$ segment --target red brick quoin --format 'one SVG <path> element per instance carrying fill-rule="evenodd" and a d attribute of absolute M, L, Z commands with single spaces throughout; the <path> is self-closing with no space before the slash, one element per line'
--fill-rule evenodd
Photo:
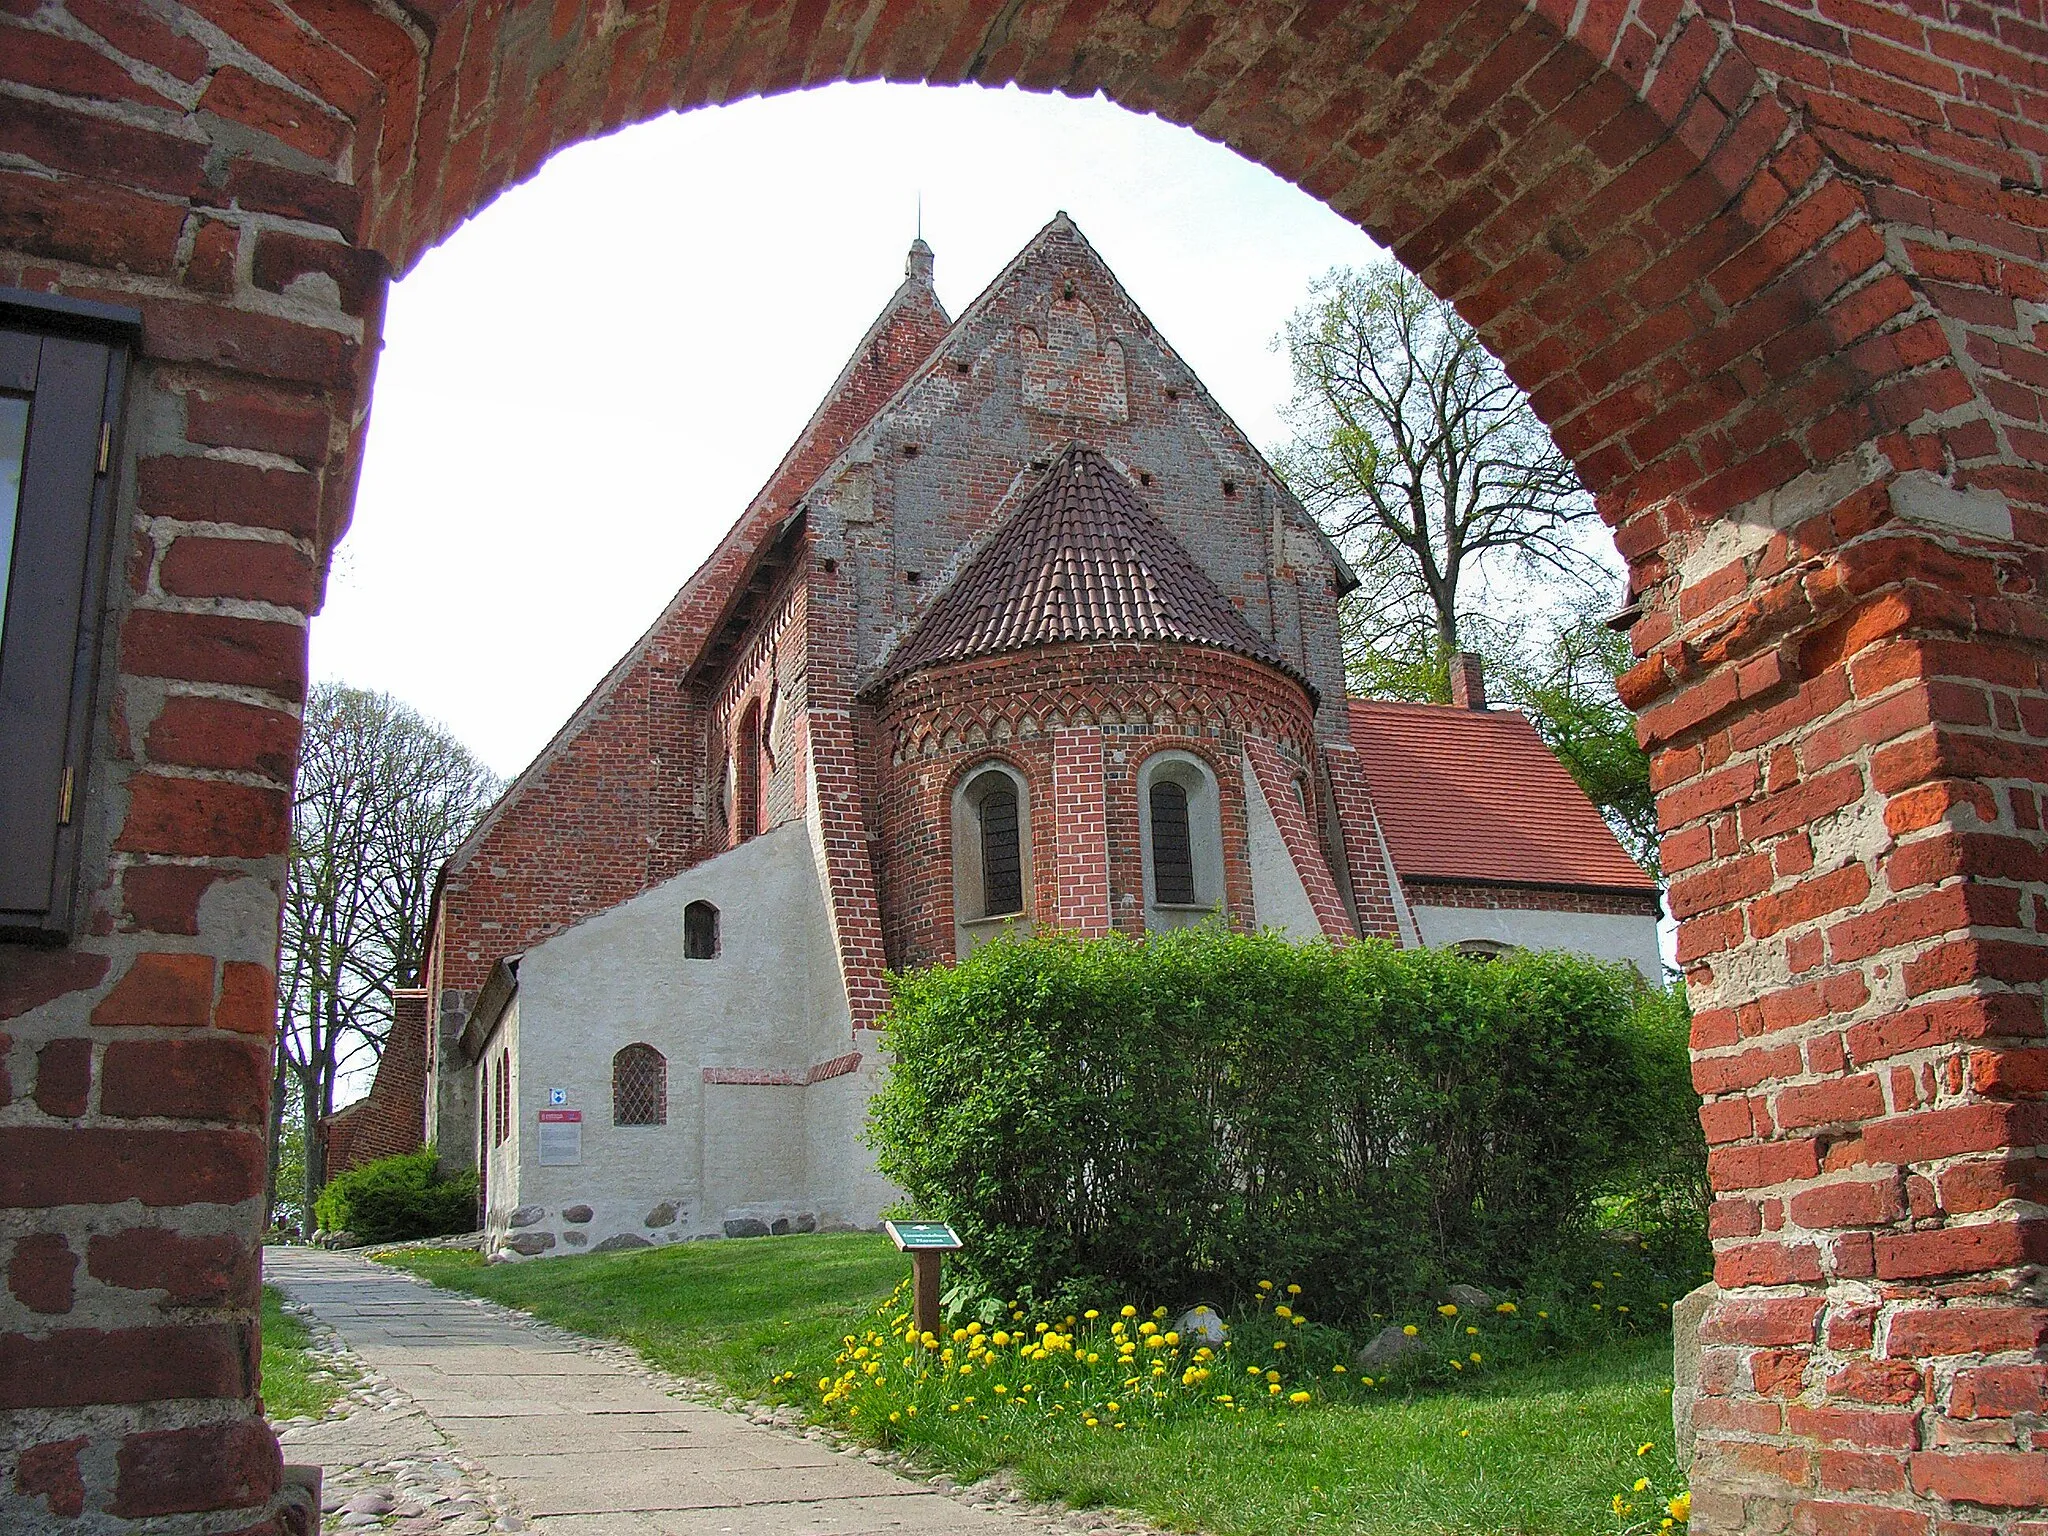
<path fill-rule="evenodd" d="M 126 549 L 105 598 L 115 641 L 95 705 L 98 747 L 79 803 L 83 909 L 69 949 L 0 949 L 0 1189 L 10 1293 L 0 1324 L 0 1526 L 35 1531 L 82 1517 L 167 1532 L 276 1530 L 285 1509 L 252 1361 L 262 1066 L 293 727 L 305 683 L 304 617 L 349 514 L 386 279 L 561 146 L 664 111 L 845 78 L 999 83 L 1112 97 L 1214 134 L 1370 229 L 1481 328 L 1579 465 L 1634 572 L 1638 664 L 1626 684 L 1654 757 L 1713 1152 L 1721 1300 L 1707 1319 L 1693 1526 L 1699 1532 L 2048 1531 L 2037 1423 L 2044 1338 L 2044 786 L 2048 786 L 2044 347 L 2048 36 L 2035 0 L 1618 0 L 1440 3 L 763 0 L 293 0 L 7 1 L 0 21 L 0 285 L 134 306 L 144 317 L 111 474 Z M 692 599 L 703 624 L 773 594 L 771 496 Z M 646 785 L 639 869 L 587 873 L 631 888 L 689 818 Z M 860 724 L 843 696 L 816 696 L 808 752 L 840 761 Z M 832 827 L 833 881 L 872 881 L 859 827 Z M 669 707 L 658 646 L 624 700 L 649 717 Z M 846 954 L 879 953 L 878 935 L 842 934 Z"/>

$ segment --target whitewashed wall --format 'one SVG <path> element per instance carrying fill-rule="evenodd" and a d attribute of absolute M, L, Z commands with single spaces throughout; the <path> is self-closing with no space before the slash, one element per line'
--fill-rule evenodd
<path fill-rule="evenodd" d="M 1411 909 L 1425 946 L 1439 949 L 1475 939 L 1533 950 L 1561 950 L 1589 955 L 1598 960 L 1630 962 L 1650 983 L 1662 986 L 1664 971 L 1658 939 L 1657 920 L 1652 917 L 1510 909 L 1446 907 L 1415 903 Z"/>
<path fill-rule="evenodd" d="M 1256 922 L 1260 928 L 1276 930 L 1299 942 L 1319 937 L 1323 931 L 1310 898 L 1248 756 L 1240 760 L 1247 812 L 1249 862 Z"/>
<path fill-rule="evenodd" d="M 890 1192 L 871 1175 L 856 1136 L 875 1068 L 869 1059 L 855 1072 L 805 1085 L 811 1070 L 853 1050 L 851 1028 L 807 823 L 793 820 L 536 946 L 519 963 L 517 1122 L 529 1134 L 554 1088 L 582 1115 L 582 1163 L 572 1167 L 541 1167 L 530 1134 L 520 1139 L 516 1170 L 492 1171 L 491 1205 L 511 1250 L 553 1254 L 648 1245 L 725 1233 L 729 1223 L 756 1221 L 770 1229 L 872 1225 Z M 611 1065 L 614 1052 L 633 1042 L 651 1045 L 667 1058 L 667 1124 L 615 1127 L 611 1114 Z M 686 960 L 683 954 L 683 909 L 699 899 L 720 911 L 720 954 L 713 960 Z M 705 1082 L 707 1068 L 718 1074 L 774 1075 L 787 1081 L 769 1084 Z"/>

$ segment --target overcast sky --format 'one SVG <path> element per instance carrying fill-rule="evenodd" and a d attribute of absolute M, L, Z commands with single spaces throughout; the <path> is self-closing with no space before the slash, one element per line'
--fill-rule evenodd
<path fill-rule="evenodd" d="M 1069 212 L 1164 334 L 1259 445 L 1277 443 L 1288 370 L 1271 343 L 1315 276 L 1377 254 L 1363 234 L 1290 185 L 1191 132 L 1106 104 L 980 90 L 853 85 L 670 117 L 567 150 L 428 254 L 392 292 L 357 509 L 312 633 L 314 676 L 389 691 L 442 721 L 502 775 L 517 772 L 656 615 L 757 491 L 900 279 L 920 197 L 941 300 L 956 315 L 1058 208 Z"/>

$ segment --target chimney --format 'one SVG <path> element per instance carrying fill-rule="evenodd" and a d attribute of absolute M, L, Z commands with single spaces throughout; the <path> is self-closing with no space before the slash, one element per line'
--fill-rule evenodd
<path fill-rule="evenodd" d="M 1451 657 L 1449 678 L 1452 704 L 1457 708 L 1481 711 L 1488 709 L 1482 658 L 1473 652 L 1460 652 Z"/>

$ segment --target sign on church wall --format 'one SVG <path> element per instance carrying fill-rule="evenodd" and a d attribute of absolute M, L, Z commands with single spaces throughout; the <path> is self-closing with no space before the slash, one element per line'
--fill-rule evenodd
<path fill-rule="evenodd" d="M 581 1111 L 570 1109 L 543 1109 L 538 1111 L 538 1162 L 540 1166 L 572 1166 L 581 1164 Z"/>

